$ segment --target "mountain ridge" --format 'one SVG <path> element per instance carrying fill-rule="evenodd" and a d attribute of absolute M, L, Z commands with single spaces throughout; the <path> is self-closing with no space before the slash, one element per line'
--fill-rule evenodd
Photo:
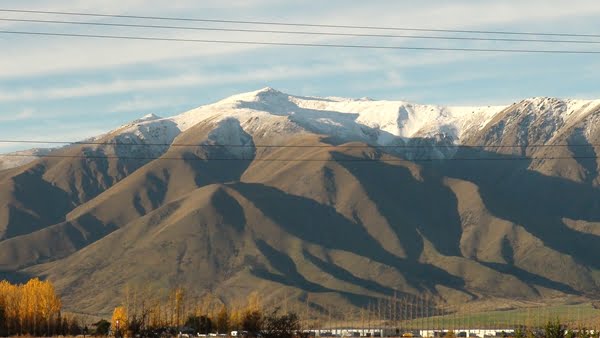
<path fill-rule="evenodd" d="M 244 296 L 252 285 L 267 298 L 287 295 L 293 303 L 310 297 L 316 308 L 342 304 L 357 308 L 391 294 L 426 294 L 450 302 L 502 303 L 592 298 L 600 292 L 600 267 L 595 260 L 600 242 L 600 165 L 596 155 L 600 146 L 600 101 L 566 100 L 534 97 L 505 107 L 451 108 L 351 99 L 296 97 L 268 88 L 231 97 L 166 119 L 152 114 L 83 143 L 52 151 L 61 157 L 37 159 L 25 165 L 0 172 L 0 272 L 22 276 L 39 276 L 52 280 L 63 294 L 67 308 L 108 314 L 126 284 L 147 282 L 156 289 L 181 285 L 198 293 L 220 293 L 225 303 Z"/>
<path fill-rule="evenodd" d="M 338 97 L 299 96 L 287 94 L 270 87 L 266 87 L 255 91 L 233 95 L 211 104 L 201 106 L 177 115 L 165 118 L 151 113 L 108 132 L 104 135 L 96 136 L 84 141 L 95 141 L 111 134 L 117 136 L 113 142 L 142 142 L 169 145 L 178 135 L 199 122 L 212 118 L 241 117 L 235 113 L 231 116 L 227 116 L 227 112 L 240 110 L 244 113 L 263 109 L 273 116 L 268 107 L 284 116 L 297 115 L 293 108 L 298 109 L 301 116 L 302 108 L 324 110 L 329 105 L 339 106 L 340 114 L 338 118 L 360 112 L 356 124 L 379 132 L 381 139 L 370 139 L 371 143 L 379 145 L 393 144 L 397 138 L 430 137 L 441 134 L 450 136 L 452 143 L 461 144 L 463 133 L 482 128 L 502 111 L 515 105 L 536 106 L 543 109 L 530 109 L 529 113 L 538 113 L 543 110 L 545 104 L 553 104 L 559 107 L 566 107 L 557 116 L 575 121 L 578 114 L 572 114 L 576 111 L 583 114 L 587 111 L 580 106 L 592 106 L 588 111 L 600 105 L 600 100 L 566 100 L 548 97 L 532 97 L 511 105 L 491 106 L 453 106 L 425 105 L 401 101 L 374 100 L 361 98 L 357 99 Z M 18 152 L 18 160 L 8 154 L 0 156 L 0 170 L 20 166 L 46 154 L 53 149 L 44 148 Z M 357 127 L 345 124 L 345 128 L 331 129 L 323 128 L 327 124 L 344 124 L 352 121 L 337 121 L 330 115 L 294 122 L 304 122 L 303 128 L 310 127 L 322 132 L 334 132 Z M 354 130 L 354 139 L 360 131 Z M 220 109 L 226 114 L 217 114 Z M 29 153 L 29 157 L 21 156 Z M 477 124 L 474 120 L 480 120 Z"/>

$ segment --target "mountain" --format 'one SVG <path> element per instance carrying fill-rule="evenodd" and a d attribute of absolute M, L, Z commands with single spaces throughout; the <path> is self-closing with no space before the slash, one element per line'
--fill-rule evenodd
<path fill-rule="evenodd" d="M 219 295 L 224 302 L 233 302 L 255 290 L 268 300 L 288 298 L 291 303 L 310 302 L 316 309 L 331 306 L 362 307 L 380 296 L 425 294 L 449 301 L 467 301 L 493 307 L 518 302 L 594 298 L 600 290 L 600 265 L 597 260 L 600 246 L 600 179 L 597 153 L 600 149 L 600 101 L 530 98 L 508 106 L 450 107 L 364 99 L 300 97 L 268 88 L 241 94 L 166 119 L 151 114 L 93 139 L 51 151 L 48 155 L 0 172 L 0 274 L 13 279 L 40 276 L 54 281 L 69 310 L 108 314 L 127 284 L 155 289 L 182 286 L 199 294 L 209 292 Z"/>
<path fill-rule="evenodd" d="M 0 170 L 4 170 L 21 166 L 31 162 L 49 153 L 51 149 L 39 148 L 35 148 L 27 150 L 14 152 L 4 155 L 0 155 Z"/>

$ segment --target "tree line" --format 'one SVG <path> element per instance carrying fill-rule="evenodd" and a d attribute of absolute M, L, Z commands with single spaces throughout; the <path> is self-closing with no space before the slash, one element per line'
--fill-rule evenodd
<path fill-rule="evenodd" d="M 42 281 L 35 277 L 24 284 L 12 284 L 7 281 L 0 281 L 0 336 L 21 335 L 49 336 L 55 334 L 69 331 L 74 322 L 61 314 L 61 301 L 52 283 L 48 281 Z"/>
<path fill-rule="evenodd" d="M 283 338 L 302 335 L 312 329 L 332 329 L 343 327 L 378 328 L 387 329 L 397 335 L 417 329 L 440 329 L 490 328 L 514 330 L 517 338 L 550 337 L 567 338 L 600 338 L 598 331 L 584 329 L 597 327 L 597 316 L 589 318 L 582 314 L 573 315 L 573 310 L 566 310 L 566 321 L 562 325 L 549 321 L 554 315 L 543 309 L 527 310 L 526 316 L 509 316 L 503 320 L 484 321 L 476 318 L 477 313 L 465 305 L 460 308 L 443 307 L 433 298 L 411 296 L 399 297 L 395 294 L 386 299 L 379 299 L 362 309 L 324 306 L 319 309 L 310 307 L 308 296 L 305 300 L 306 304 L 294 304 L 288 312 L 287 296 L 267 305 L 262 303 L 258 293 L 254 292 L 240 302 L 228 305 L 219 297 L 209 294 L 201 296 L 189 294 L 182 288 L 160 291 L 127 287 L 113 312 L 111 321 L 102 320 L 93 325 L 95 335 L 108 335 L 110 330 L 119 337 L 174 335 L 181 331 L 205 334 L 212 333 L 228 334 L 232 331 L 246 331 L 250 336 L 275 337 Z M 75 335 L 88 332 L 84 316 L 84 323 L 78 317 L 61 312 L 62 304 L 51 282 L 34 278 L 23 284 L 12 284 L 6 281 L 0 281 L 0 336 L 25 335 L 41 336 L 64 335 Z M 553 325 L 544 327 L 545 322 Z"/>
<path fill-rule="evenodd" d="M 300 319 L 298 315 L 292 312 L 283 311 L 278 308 L 264 309 L 256 292 L 251 293 L 243 304 L 236 306 L 228 306 L 217 298 L 210 295 L 206 295 L 191 302 L 182 288 L 177 288 L 169 292 L 168 296 L 162 299 L 149 300 L 135 292 L 126 289 L 124 301 L 114 309 L 111 321 L 111 330 L 114 335 L 120 337 L 134 337 L 138 335 L 148 337 L 163 336 L 167 334 L 174 335 L 183 331 L 195 334 L 207 334 L 211 333 L 228 334 L 232 331 L 238 331 L 250 336 L 261 336 L 265 338 L 290 338 L 302 335 Z"/>

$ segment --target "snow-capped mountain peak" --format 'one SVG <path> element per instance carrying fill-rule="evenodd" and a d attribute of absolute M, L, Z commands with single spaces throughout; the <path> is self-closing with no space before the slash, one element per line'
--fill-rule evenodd
<path fill-rule="evenodd" d="M 162 119 L 162 117 L 152 113 L 145 115 L 142 117 L 131 122 L 130 124 L 140 123 L 144 122 L 157 120 Z"/>
<path fill-rule="evenodd" d="M 446 106 L 419 104 L 403 101 L 375 100 L 368 98 L 316 97 L 291 95 L 270 87 L 266 87 L 258 90 L 234 95 L 207 105 L 201 106 L 178 115 L 164 118 L 154 114 L 148 114 L 93 140 L 103 139 L 110 143 L 160 144 L 166 146 L 176 141 L 177 137 L 198 124 L 205 124 L 216 130 L 210 135 L 213 140 L 226 140 L 242 132 L 261 142 L 266 143 L 300 133 L 312 133 L 346 142 L 356 141 L 376 145 L 385 145 L 409 142 L 413 139 L 430 139 L 434 143 L 442 142 L 445 146 L 462 143 L 472 135 L 482 131 L 486 126 L 503 121 L 503 125 L 493 130 L 503 136 L 507 127 L 514 124 L 514 128 L 541 128 L 539 141 L 549 141 L 561 126 L 574 124 L 600 106 L 600 100 L 563 100 L 555 98 L 537 97 L 526 99 L 512 105 L 494 106 Z M 167 150 L 163 148 L 152 152 L 152 157 Z M 233 125 L 242 129 L 231 130 Z M 526 132 L 518 132 L 524 135 L 531 135 Z M 216 135 L 221 133 L 232 135 Z"/>

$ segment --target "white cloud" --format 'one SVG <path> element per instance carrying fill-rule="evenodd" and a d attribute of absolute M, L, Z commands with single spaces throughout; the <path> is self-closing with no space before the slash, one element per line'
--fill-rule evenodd
<path fill-rule="evenodd" d="M 203 77 L 196 75 L 179 75 L 171 77 L 139 80 L 137 79 L 119 80 L 103 83 L 90 83 L 77 86 L 52 88 L 43 88 L 38 90 L 26 89 L 18 90 L 10 92 L 6 91 L 0 94 L 0 101 L 21 101 L 38 99 L 60 99 L 95 96 L 155 89 L 167 87 L 182 87 L 202 83 Z"/>
<path fill-rule="evenodd" d="M 574 0 L 567 2 L 560 0 L 538 0 L 472 1 L 468 0 L 450 1 L 430 1 L 408 2 L 370 1 L 358 6 L 349 6 L 331 16 L 329 21 L 339 24 L 351 22 L 357 25 L 373 25 L 393 27 L 419 27 L 423 28 L 464 29 L 510 23 L 515 23 L 504 30 L 519 30 L 519 25 L 539 24 L 543 22 L 552 24 L 556 19 L 574 19 L 584 16 L 592 17 L 600 12 L 600 8 L 596 0 Z M 559 31 L 565 31 L 564 27 L 560 27 Z"/>
<path fill-rule="evenodd" d="M 182 58 L 205 57 L 248 50 L 255 47 L 236 45 L 222 45 L 151 41 L 99 40 L 68 37 L 24 37 L 20 36 L 19 43 L 12 43 L 3 48 L 3 61 L 0 65 L 0 77 L 9 78 L 75 72 L 75 71 L 108 69 L 126 65 L 135 65 L 153 63 L 159 63 Z"/>
<path fill-rule="evenodd" d="M 335 65 L 324 65 L 312 67 L 296 67 L 280 66 L 248 71 L 243 73 L 236 72 L 232 73 L 206 74 L 199 73 L 193 74 L 180 74 L 168 77 L 161 77 L 149 79 L 130 79 L 99 83 L 90 83 L 77 86 L 53 88 L 45 88 L 37 90 L 24 89 L 0 92 L 0 102 L 52 99 L 60 99 L 106 95 L 129 92 L 138 92 L 146 90 L 155 90 L 165 88 L 177 88 L 194 86 L 231 84 L 252 81 L 270 82 L 277 79 L 288 78 L 300 78 L 344 72 L 362 72 L 371 70 L 375 67 L 351 62 L 343 62 Z"/>
<path fill-rule="evenodd" d="M 59 99 L 173 88 L 241 83 L 245 81 L 271 81 L 287 77 L 299 79 L 343 72 L 361 72 L 379 69 L 388 79 L 369 88 L 373 90 L 392 86 L 401 87 L 407 79 L 402 79 L 402 72 L 410 67 L 437 65 L 498 58 L 499 53 L 483 53 L 371 51 L 362 51 L 331 49 L 294 49 L 295 56 L 290 57 L 289 49 L 269 48 L 256 52 L 259 47 L 228 45 L 58 38 L 9 37 L 14 42 L 3 45 L 0 79 L 31 77 L 31 81 L 35 81 L 35 77 L 50 74 L 69 74 L 77 76 L 78 71 L 104 71 L 110 74 L 120 74 L 127 66 L 151 64 L 169 72 L 162 78 L 136 79 L 125 76 L 113 81 L 84 83 L 80 86 L 38 89 L 12 88 L 0 93 L 0 102 L 41 99 Z M 309 3 L 297 0 L 282 2 L 274 0 L 208 0 L 200 2 L 192 0 L 173 0 L 166 3 L 160 0 L 113 0 L 97 1 L 81 0 L 37 1 L 25 0 L 20 3 L 23 8 L 131 14 L 257 20 L 280 17 L 276 21 L 387 26 L 469 29 L 491 29 L 504 26 L 508 30 L 568 31 L 594 25 L 594 20 L 574 20 L 574 18 L 600 14 L 600 7 L 595 0 L 574 0 L 569 3 L 560 0 L 452 1 L 395 2 L 376 0 L 348 6 L 346 1 L 336 0 L 323 3 Z M 248 68 L 248 72 L 219 74 L 190 71 L 187 59 L 203 60 L 207 68 L 222 69 L 231 64 L 251 63 L 261 58 L 274 60 L 278 67 L 259 69 Z M 316 55 L 330 65 L 304 68 L 299 64 Z M 405 39 L 369 40 L 368 42 L 401 45 Z M 271 35 L 243 35 L 247 38 L 273 40 Z M 575 25 L 559 26 L 552 23 L 556 20 L 571 20 Z M 421 43 L 454 46 L 454 42 L 427 41 Z M 121 108 L 134 110 L 134 103 Z M 341 66 L 333 64 L 342 59 L 346 63 Z M 211 37 L 232 36 L 210 33 Z M 144 34 L 160 34 L 145 29 Z M 74 28 L 75 33 L 86 28 Z M 238 12 L 230 8 L 244 9 Z M 176 36 L 198 36 L 185 34 Z M 283 36 L 283 40 L 292 38 Z"/>
<path fill-rule="evenodd" d="M 189 0 L 172 1 L 108 0 L 100 2 L 87 0 L 63 1 L 23 1 L 23 7 L 59 10 L 193 17 L 203 17 L 258 20 L 280 16 L 278 21 L 412 27 L 451 28 L 485 28 L 510 23 L 510 30 L 518 30 L 532 25 L 540 30 L 553 30 L 555 20 L 573 19 L 573 24 L 594 27 L 592 20 L 574 20 L 581 16 L 592 16 L 600 14 L 600 8 L 595 0 L 573 0 L 568 3 L 556 0 L 458 1 L 436 1 L 406 2 L 372 1 L 359 5 L 348 6 L 346 2 L 336 1 L 315 4 L 298 1 L 289 1 L 289 8 L 304 10 L 286 11 L 281 3 L 274 0 L 230 1 L 207 0 L 201 2 Z M 260 48 L 256 46 L 201 44 L 195 43 L 94 40 L 80 38 L 38 37 L 28 37 L 18 36 L 3 48 L 3 61 L 0 65 L 0 77 L 6 78 L 105 69 L 134 64 L 175 62 L 179 59 L 220 55 L 234 55 Z M 259 34 L 195 33 L 170 32 L 167 36 L 206 38 L 233 38 L 271 41 L 275 39 L 286 41 L 305 40 L 300 37 L 278 36 Z M 150 30 L 120 30 L 116 33 L 122 34 L 161 35 L 160 31 Z M 98 30 L 79 27 L 69 27 L 68 32 L 98 32 Z M 271 48 L 264 50 L 269 55 L 276 55 L 280 49 Z M 434 60 L 441 62 L 453 55 L 443 54 Z M 28 25 L 34 30 L 44 30 L 49 28 Z M 327 54 L 336 55 L 338 50 L 328 49 Z M 415 53 L 405 52 L 401 54 L 410 57 Z M 403 40 L 396 40 L 392 44 L 400 44 Z M 309 41 L 323 41 L 312 37 Z M 231 11 L 233 7 L 244 11 Z M 568 30 L 561 25 L 560 31 Z M 384 43 L 389 40 L 376 40 Z"/>

